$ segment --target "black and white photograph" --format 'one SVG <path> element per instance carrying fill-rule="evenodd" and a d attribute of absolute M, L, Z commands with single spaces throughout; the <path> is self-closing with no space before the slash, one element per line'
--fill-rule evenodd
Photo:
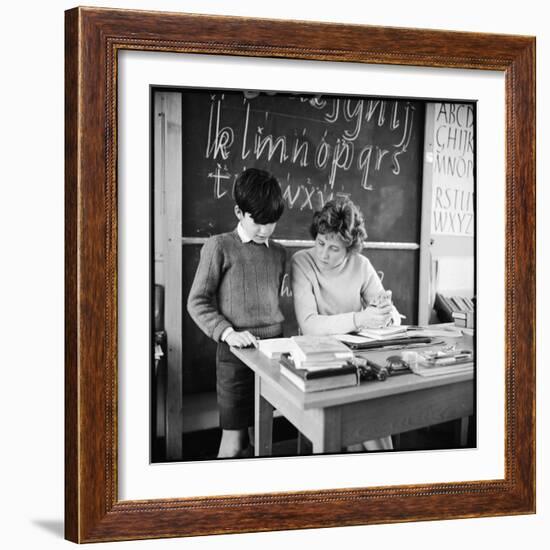
<path fill-rule="evenodd" d="M 476 102 L 442 98 L 428 99 L 326 94 L 316 91 L 210 89 L 155 85 L 150 87 L 151 244 L 151 397 L 150 451 L 152 463 L 350 453 L 381 453 L 476 448 L 476 246 Z"/>

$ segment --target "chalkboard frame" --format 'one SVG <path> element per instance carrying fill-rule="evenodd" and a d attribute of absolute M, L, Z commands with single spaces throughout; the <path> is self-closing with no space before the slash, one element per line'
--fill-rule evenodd
<path fill-rule="evenodd" d="M 235 18 L 84 8 L 66 11 L 66 366 L 65 423 L 66 450 L 65 537 L 75 543 L 335 526 L 534 513 L 535 509 L 535 113 L 535 41 L 533 37 Z M 116 130 L 117 52 L 123 49 L 158 50 L 183 54 L 191 52 L 440 67 L 459 67 L 503 72 L 506 84 L 506 210 L 506 322 L 506 390 L 505 479 L 450 483 L 256 495 L 125 501 L 118 500 L 117 439 L 117 253 Z"/>

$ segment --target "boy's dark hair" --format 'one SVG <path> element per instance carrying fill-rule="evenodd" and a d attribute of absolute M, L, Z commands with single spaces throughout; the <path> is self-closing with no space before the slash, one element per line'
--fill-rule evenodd
<path fill-rule="evenodd" d="M 251 168 L 242 172 L 236 180 L 234 191 L 234 198 L 237 205 L 243 213 L 249 213 L 255 223 L 262 225 L 277 222 L 283 213 L 284 207 L 284 203 L 280 186 L 276 178 L 268 172 L 260 169 Z"/>

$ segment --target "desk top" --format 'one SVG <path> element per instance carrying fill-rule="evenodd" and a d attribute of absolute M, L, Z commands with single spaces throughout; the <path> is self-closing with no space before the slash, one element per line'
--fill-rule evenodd
<path fill-rule="evenodd" d="M 286 398 L 305 409 L 321 408 L 392 395 L 470 381 L 474 378 L 474 373 L 463 373 L 432 377 L 424 377 L 413 374 L 406 374 L 389 377 L 384 381 L 366 381 L 357 386 L 307 393 L 302 391 L 281 375 L 278 360 L 269 358 L 256 349 L 247 349 L 231 348 L 232 352 L 256 373 L 261 377 L 263 383 L 272 385 L 282 392 Z M 372 360 L 381 359 L 397 353 L 393 351 L 378 351 L 368 352 Z M 459 346 L 469 347 L 463 339 L 454 338 L 448 343 L 455 343 Z"/>

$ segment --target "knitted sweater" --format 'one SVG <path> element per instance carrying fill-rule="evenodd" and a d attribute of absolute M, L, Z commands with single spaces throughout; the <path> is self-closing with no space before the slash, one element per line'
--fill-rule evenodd
<path fill-rule="evenodd" d="M 199 263 L 188 298 L 187 309 L 192 318 L 206 335 L 218 342 L 226 328 L 231 327 L 238 331 L 248 330 L 257 337 L 266 338 L 277 336 L 282 333 L 282 323 L 284 319 L 279 304 L 279 292 L 284 274 L 285 262 L 285 249 L 271 240 L 268 246 L 252 242 L 243 243 L 235 230 L 231 232 L 213 236 L 206 241 L 201 250 Z"/>
<path fill-rule="evenodd" d="M 291 280 L 294 304 L 298 324 L 304 334 L 338 334 L 356 331 L 353 313 L 358 312 L 365 308 L 370 300 L 384 289 L 379 277 L 369 260 L 359 253 L 348 254 L 343 263 L 331 269 L 319 269 L 315 259 L 314 248 L 296 252 L 291 261 Z"/>

